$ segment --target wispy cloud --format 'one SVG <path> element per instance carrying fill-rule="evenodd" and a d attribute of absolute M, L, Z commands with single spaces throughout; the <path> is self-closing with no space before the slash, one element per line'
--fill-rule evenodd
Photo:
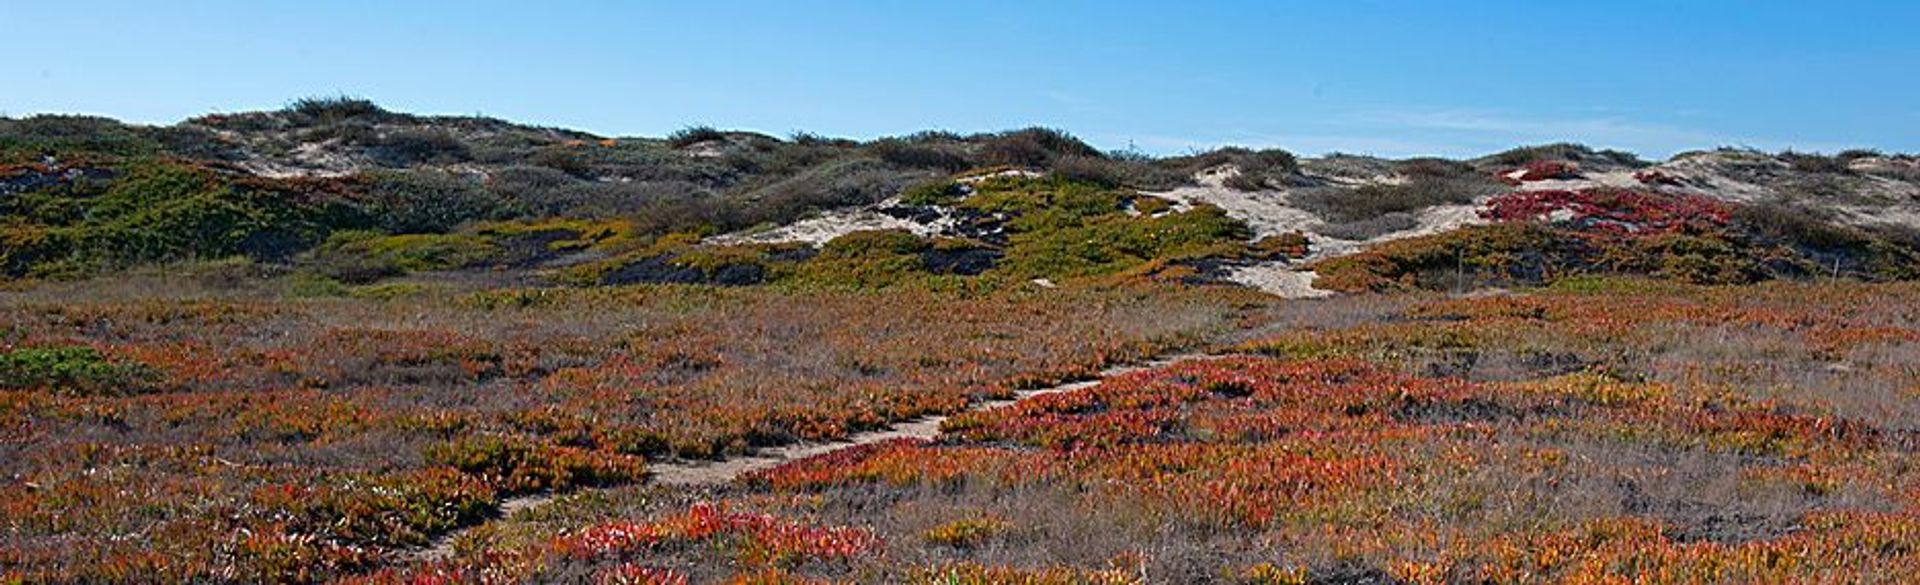
<path fill-rule="evenodd" d="M 1301 154 L 1316 155 L 1331 152 L 1374 154 L 1386 156 L 1409 156 L 1449 152 L 1453 148 L 1446 144 L 1383 136 L 1303 134 L 1270 134 L 1243 130 L 1208 136 L 1142 135 L 1105 135 L 1088 137 L 1099 143 L 1124 147 L 1130 145 L 1145 152 L 1174 155 L 1205 151 L 1224 146 L 1239 146 L 1253 148 L 1281 148 Z"/>
<path fill-rule="evenodd" d="M 1103 114 L 1112 113 L 1111 109 L 1077 94 L 1061 90 L 1048 89 L 1040 91 L 1039 95 L 1045 99 L 1061 106 L 1070 112 L 1082 114 Z"/>
<path fill-rule="evenodd" d="M 1360 112 L 1348 116 L 1347 121 L 1357 126 L 1389 130 L 1393 129 L 1426 131 L 1454 134 L 1456 138 L 1474 141 L 1512 144 L 1564 140 L 1641 150 L 1661 151 L 1685 147 L 1708 146 L 1730 138 L 1713 132 L 1670 125 L 1644 122 L 1617 116 L 1550 118 L 1516 116 L 1494 111 L 1447 109 L 1400 109 Z"/>
<path fill-rule="evenodd" d="M 1412 107 L 1364 110 L 1328 116 L 1288 131 L 1268 131 L 1266 126 L 1285 126 L 1287 122 L 1275 120 L 1258 122 L 1249 127 L 1217 129 L 1212 132 L 1189 135 L 1115 135 L 1090 137 L 1101 143 L 1119 145 L 1133 144 L 1147 152 L 1178 154 L 1223 146 L 1276 147 L 1307 155 L 1341 152 L 1396 157 L 1433 155 L 1455 157 L 1479 156 L 1523 145 L 1567 141 L 1599 147 L 1624 149 L 1650 157 L 1664 157 L 1683 150 L 1742 145 L 1768 150 L 1788 149 L 1834 151 L 1848 146 L 1808 140 L 1783 140 L 1726 134 L 1692 127 L 1646 121 L 1627 115 L 1628 111 L 1596 105 L 1565 109 L 1567 116 L 1520 115 L 1494 110 L 1449 109 Z"/>

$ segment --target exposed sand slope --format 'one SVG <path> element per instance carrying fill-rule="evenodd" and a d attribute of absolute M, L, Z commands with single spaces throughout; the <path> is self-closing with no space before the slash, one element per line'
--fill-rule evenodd
<path fill-rule="evenodd" d="M 1293 205 L 1287 190 L 1241 191 L 1225 186 L 1224 182 L 1239 171 L 1230 167 L 1217 167 L 1196 174 L 1197 185 L 1149 194 L 1189 205 L 1203 203 L 1220 207 L 1230 216 L 1248 223 L 1258 238 L 1294 232 L 1304 233 L 1309 241 L 1309 257 L 1298 262 L 1279 261 L 1230 268 L 1225 276 L 1228 280 L 1286 298 L 1327 297 L 1331 292 L 1311 287 L 1316 274 L 1292 266 L 1320 259 L 1350 254 L 1380 242 L 1443 232 L 1483 221 L 1478 214 L 1482 200 L 1473 204 L 1436 206 L 1420 211 L 1413 227 L 1364 240 L 1350 240 L 1328 237 L 1313 232 L 1327 222 L 1314 214 Z M 1365 182 L 1391 183 L 1394 177 L 1379 176 Z M 1355 182 L 1347 179 L 1330 179 L 1345 183 Z"/>
<path fill-rule="evenodd" d="M 897 205 L 897 200 L 890 200 L 873 206 L 830 211 L 813 218 L 805 219 L 769 230 L 736 232 L 708 238 L 709 242 L 720 244 L 766 243 L 802 243 L 819 246 L 838 237 L 854 232 L 871 230 L 904 229 L 921 236 L 938 235 L 949 231 L 952 221 L 944 216 L 934 222 L 919 222 L 882 213 L 880 209 Z"/>

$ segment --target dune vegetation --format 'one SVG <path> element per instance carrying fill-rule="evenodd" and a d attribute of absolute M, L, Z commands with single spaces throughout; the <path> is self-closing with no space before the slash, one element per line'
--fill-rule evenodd
<path fill-rule="evenodd" d="M 1168 158 L 1099 150 L 1059 130 L 918 134 L 861 141 L 689 128 L 664 138 L 611 138 L 482 118 L 417 116 L 342 97 L 151 127 L 72 115 L 0 120 L 0 583 L 172 582 L 373 583 L 1121 583 L 1898 582 L 1920 569 L 1920 198 L 1910 154 L 1701 151 L 1658 162 L 1577 145 L 1536 145 L 1463 162 L 1229 148 Z M 1267 295 L 1248 274 L 1278 274 L 1313 295 Z"/>

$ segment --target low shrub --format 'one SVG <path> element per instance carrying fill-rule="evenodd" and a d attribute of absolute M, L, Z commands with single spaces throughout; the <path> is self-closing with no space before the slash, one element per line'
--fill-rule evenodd
<path fill-rule="evenodd" d="M 924 206 L 940 206 L 951 205 L 963 198 L 967 193 L 966 187 L 952 180 L 936 180 L 915 185 L 904 190 L 900 196 L 900 202 L 907 205 Z"/>
<path fill-rule="evenodd" d="M 502 251 L 490 238 L 471 234 L 410 234 L 392 235 L 367 231 L 347 231 L 336 233 L 315 250 L 309 264 L 322 273 L 345 282 L 356 283 L 370 282 L 379 278 L 414 272 L 448 270 L 481 265 L 498 256 Z"/>
<path fill-rule="evenodd" d="M 359 202 L 366 215 L 374 220 L 380 230 L 392 233 L 443 233 L 469 222 L 503 219 L 507 211 L 502 202 L 484 190 L 478 181 L 449 173 L 430 171 L 390 171 L 373 174 L 372 186 Z"/>
<path fill-rule="evenodd" d="M 613 452 L 554 445 L 513 436 L 470 436 L 429 446 L 424 455 L 430 463 L 448 466 L 467 474 L 477 476 L 503 493 L 513 494 L 549 490 L 562 490 L 579 486 L 608 485 L 641 481 L 645 475 L 642 459 Z"/>
<path fill-rule="evenodd" d="M 1063 179 L 1109 186 L 1120 186 L 1152 190 L 1173 188 L 1189 181 L 1188 177 L 1176 171 L 1143 160 L 1069 155 L 1054 160 L 1051 167 L 1052 174 Z"/>
<path fill-rule="evenodd" d="M 1420 175 L 1399 184 L 1370 184 L 1357 187 L 1321 187 L 1296 191 L 1290 199 L 1293 204 L 1335 223 L 1372 221 L 1392 213 L 1414 213 L 1437 205 L 1470 203 L 1481 197 L 1497 192 L 1499 188 L 1494 182 L 1477 175 L 1446 177 Z"/>
<path fill-rule="evenodd" d="M 323 238 L 329 223 L 350 221 L 352 215 L 278 192 L 228 185 L 205 170 L 172 164 L 143 162 L 130 165 L 97 197 L 85 200 L 86 218 L 70 228 L 74 262 L 109 267 L 164 261 L 225 258 L 239 254 L 262 260 L 281 260 Z"/>
<path fill-rule="evenodd" d="M 822 164 L 790 177 L 723 197 L 716 204 L 721 207 L 715 214 L 716 228 L 725 231 L 766 223 L 785 224 L 811 213 L 834 208 L 875 203 L 900 192 L 908 186 L 931 178 L 925 171 L 901 171 L 869 159 L 841 159 Z"/>
<path fill-rule="evenodd" d="M 928 241 L 905 230 L 896 229 L 857 231 L 834 238 L 822 246 L 822 257 L 833 258 L 855 258 L 880 254 L 912 254 L 923 250 L 929 246 Z"/>
<path fill-rule="evenodd" d="M 884 138 L 867 144 L 864 148 L 882 161 L 904 168 L 934 170 L 949 173 L 956 173 L 976 166 L 966 155 L 962 145 L 921 142 L 898 138 Z"/>
<path fill-rule="evenodd" d="M 868 230 L 854 232 L 832 239 L 822 246 L 818 255 L 796 267 L 796 277 L 800 282 L 830 287 L 879 288 L 919 279 L 928 274 L 922 253 L 930 249 L 932 242 L 904 230 Z"/>
<path fill-rule="evenodd" d="M 283 111 L 298 118 L 299 122 L 305 125 L 328 124 L 356 118 L 375 118 L 392 115 L 370 100 L 353 96 L 341 95 L 328 97 L 309 97 L 297 99 L 286 106 Z"/>
<path fill-rule="evenodd" d="M 1584 145 L 1569 143 L 1557 143 L 1544 145 L 1518 147 L 1471 161 L 1478 167 L 1496 169 L 1509 169 L 1519 167 L 1530 162 L 1543 160 L 1564 161 L 1598 167 L 1615 166 L 1633 168 L 1645 167 L 1650 164 L 1631 153 L 1617 150 L 1597 150 Z"/>
<path fill-rule="evenodd" d="M 1299 170 L 1298 161 L 1292 153 L 1278 149 L 1234 153 L 1229 162 L 1239 170 L 1237 174 L 1227 179 L 1225 185 L 1236 190 L 1247 191 L 1256 191 L 1288 185 Z"/>
<path fill-rule="evenodd" d="M 1062 130 L 1035 127 L 990 135 L 979 139 L 979 163 L 986 165 L 1002 165 L 1038 169 L 1049 168 L 1054 161 L 1064 156 L 1103 157 L 1101 152 Z"/>
<path fill-rule="evenodd" d="M 1003 519 L 989 516 L 965 518 L 941 524 L 925 531 L 922 537 L 928 542 L 933 544 L 958 548 L 971 548 L 980 545 L 1005 533 L 1011 529 L 1011 524 Z"/>
<path fill-rule="evenodd" d="M 1359 241 L 1367 240 L 1384 235 L 1417 227 L 1419 223 L 1416 217 L 1408 213 L 1395 211 L 1369 218 L 1324 224 L 1314 229 L 1315 233 L 1334 238 Z"/>
<path fill-rule="evenodd" d="M 110 396 L 132 394 L 151 390 L 158 379 L 157 372 L 143 365 L 112 361 L 92 347 L 76 346 L 16 347 L 0 353 L 0 388 L 45 391 L 72 396 Z"/>
<path fill-rule="evenodd" d="M 1598 253 L 1581 240 L 1537 224 L 1510 223 L 1467 227 L 1445 233 L 1391 241 L 1375 245 L 1359 253 L 1316 262 L 1309 267 L 1319 274 L 1313 285 L 1323 289 L 1354 292 L 1372 292 L 1453 287 L 1482 282 L 1502 282 L 1543 283 L 1581 272 Z"/>
<path fill-rule="evenodd" d="M 367 149 L 368 156 L 381 165 L 392 167 L 406 167 L 424 164 L 451 164 L 471 160 L 471 155 L 468 146 L 457 136 L 443 129 L 403 129 L 378 138 Z"/>
<path fill-rule="evenodd" d="M 668 136 L 667 143 L 675 148 L 684 148 L 705 142 L 727 139 L 726 133 L 711 126 L 703 125 L 695 125 L 677 130 Z"/>
<path fill-rule="evenodd" d="M 1784 152 L 1779 155 L 1792 169 L 1799 172 L 1817 174 L 1851 174 L 1847 162 L 1837 157 L 1823 155 L 1816 153 L 1802 153 L 1789 150 Z"/>

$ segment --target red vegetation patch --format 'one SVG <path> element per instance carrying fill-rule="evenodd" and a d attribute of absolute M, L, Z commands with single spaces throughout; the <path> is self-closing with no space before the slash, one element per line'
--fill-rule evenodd
<path fill-rule="evenodd" d="M 1650 186 L 1681 186 L 1685 183 L 1679 177 L 1657 170 L 1648 170 L 1642 171 L 1634 173 L 1634 179 L 1642 184 Z"/>
<path fill-rule="evenodd" d="M 803 560 L 845 560 L 877 551 L 884 543 L 868 531 L 849 527 L 821 527 L 764 514 L 733 511 L 724 503 L 700 502 L 684 513 L 649 522 L 613 522 L 594 526 L 554 539 L 553 548 L 562 555 L 576 560 L 626 555 L 641 550 L 686 544 L 721 543 L 731 546 L 743 563 L 780 565 Z"/>
<path fill-rule="evenodd" d="M 1499 222 L 1551 220 L 1556 223 L 1570 224 L 1579 228 L 1617 235 L 1646 236 L 1677 233 L 1692 234 L 1708 233 L 1723 229 L 1729 224 L 1734 208 L 1732 204 L 1699 195 L 1667 195 L 1620 189 L 1596 188 L 1575 191 L 1559 190 L 1517 192 L 1494 198 L 1481 214 L 1484 218 Z"/>

